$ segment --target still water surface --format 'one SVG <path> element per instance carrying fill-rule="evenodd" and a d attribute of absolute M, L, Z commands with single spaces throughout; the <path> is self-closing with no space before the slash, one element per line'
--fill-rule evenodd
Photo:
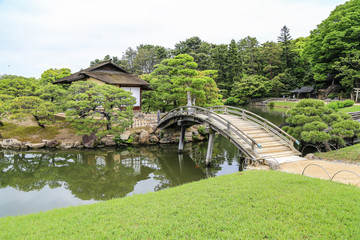
<path fill-rule="evenodd" d="M 69 206 L 87 204 L 105 200 L 156 191 L 202 179 L 236 172 L 242 169 L 238 150 L 227 140 L 221 136 L 216 136 L 213 153 L 213 167 L 205 168 L 203 164 L 206 154 L 207 142 L 189 143 L 185 145 L 184 154 L 178 155 L 176 144 L 139 147 L 105 148 L 94 150 L 65 150 L 50 151 L 42 150 L 21 152 L 4 150 L 0 151 L 0 217 L 20 215 L 32 213 Z M 251 109 L 247 108 L 277 124 L 284 123 L 284 114 L 255 107 Z"/>

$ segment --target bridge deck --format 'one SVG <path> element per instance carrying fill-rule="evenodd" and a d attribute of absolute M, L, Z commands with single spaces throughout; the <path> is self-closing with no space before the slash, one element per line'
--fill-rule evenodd
<path fill-rule="evenodd" d="M 293 161 L 306 160 L 300 156 L 299 158 L 300 153 L 291 149 L 286 142 L 279 138 L 273 134 L 267 131 L 256 123 L 249 121 L 243 119 L 238 116 L 232 115 L 221 114 L 222 117 L 229 121 L 238 128 L 244 132 L 258 143 L 261 144 L 262 149 L 257 149 L 258 154 L 260 159 L 269 160 L 275 160 L 279 163 L 289 162 Z M 239 137 L 235 137 L 239 142 L 243 141 Z"/>

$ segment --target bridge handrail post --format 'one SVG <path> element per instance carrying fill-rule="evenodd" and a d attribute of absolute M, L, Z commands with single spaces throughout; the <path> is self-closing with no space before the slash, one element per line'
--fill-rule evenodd
<path fill-rule="evenodd" d="M 161 123 L 160 122 L 161 116 L 160 110 L 157 110 L 157 124 Z"/>
<path fill-rule="evenodd" d="M 256 146 L 255 142 L 252 142 L 252 145 L 251 145 L 253 153 L 254 153 L 257 158 L 258 154 L 255 147 Z"/>
<path fill-rule="evenodd" d="M 246 118 L 246 115 L 244 110 L 242 110 L 242 117 L 245 121 Z"/>

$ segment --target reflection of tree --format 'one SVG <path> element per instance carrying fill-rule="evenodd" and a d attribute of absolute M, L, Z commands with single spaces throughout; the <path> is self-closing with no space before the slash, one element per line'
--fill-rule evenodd
<path fill-rule="evenodd" d="M 0 151 L 0 188 L 4 188 L 9 186 L 22 191 L 28 191 L 39 190 L 47 186 L 50 188 L 64 187 L 69 190 L 77 197 L 84 200 L 94 199 L 97 200 L 104 200 L 126 196 L 130 192 L 134 191 L 135 186 L 138 182 L 151 178 L 150 173 L 157 184 L 155 191 L 179 185 L 204 178 L 204 174 L 201 164 L 196 160 L 191 160 L 189 152 L 185 152 L 180 160 L 176 145 L 168 145 L 166 146 L 160 146 L 112 149 L 90 150 L 74 150 L 50 151 L 42 150 L 22 152 L 10 151 Z M 201 144 L 194 144 L 199 150 L 205 156 L 207 143 Z M 221 155 L 221 145 L 218 149 L 214 147 L 214 155 Z M 192 144 L 187 144 L 190 148 Z"/>
<path fill-rule="evenodd" d="M 22 191 L 29 191 L 41 189 L 47 185 L 51 188 L 59 187 L 63 185 L 79 198 L 85 200 L 91 199 L 102 200 L 124 196 L 133 190 L 138 181 L 146 179 L 150 173 L 155 171 L 148 167 L 141 167 L 140 173 L 135 175 L 131 164 L 142 164 L 132 156 L 126 156 L 121 159 L 119 152 L 89 151 L 78 152 L 74 151 L 72 153 L 64 152 L 58 152 L 20 153 L 2 154 L 0 164 L 0 188 L 10 186 Z M 130 165 L 123 165 L 124 160 L 130 160 Z"/>

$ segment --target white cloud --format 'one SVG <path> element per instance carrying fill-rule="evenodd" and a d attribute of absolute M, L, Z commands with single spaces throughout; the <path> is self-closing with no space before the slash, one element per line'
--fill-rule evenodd
<path fill-rule="evenodd" d="M 50 67 L 69 67 L 73 72 L 88 66 L 90 61 L 96 58 L 101 58 L 107 54 L 120 57 L 127 47 L 134 47 L 142 43 L 156 44 L 171 48 L 178 42 L 193 36 L 197 36 L 206 41 L 214 43 L 228 43 L 232 39 L 238 40 L 247 36 L 257 37 L 260 42 L 264 42 L 268 40 L 276 41 L 283 25 L 287 25 L 290 29 L 293 38 L 307 36 L 312 29 L 330 14 L 337 4 L 345 3 L 343 1 L 307 0 L 303 1 L 297 0 L 290 1 L 282 0 L 254 0 L 250 1 L 238 0 L 207 1 L 201 0 L 184 0 L 180 1 L 156 0 L 151 1 L 141 0 L 124 1 L 108 0 L 99 1 L 87 0 L 65 0 L 61 1 L 43 0 L 0 0 L 0 74 L 9 72 L 7 65 L 11 64 L 11 74 L 39 77 L 43 71 Z"/>

